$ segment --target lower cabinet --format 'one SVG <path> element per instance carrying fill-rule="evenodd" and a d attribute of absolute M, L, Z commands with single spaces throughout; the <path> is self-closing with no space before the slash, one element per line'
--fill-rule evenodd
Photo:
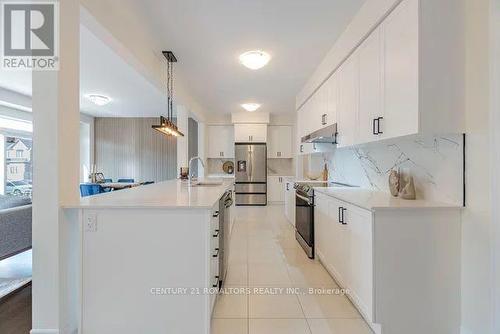
<path fill-rule="evenodd" d="M 210 224 L 210 231 L 209 237 L 211 241 L 210 243 L 209 260 L 210 265 L 209 268 L 208 288 L 211 289 L 216 289 L 219 285 L 219 257 L 218 259 L 219 251 L 219 234 L 220 228 L 218 210 L 218 204 L 212 208 L 212 216 Z M 212 290 L 209 295 L 209 299 L 210 313 L 212 313 L 214 308 L 217 297 L 217 294 Z"/>
<path fill-rule="evenodd" d="M 408 205 L 403 199 L 389 207 L 365 209 L 331 196 L 316 192 L 315 197 L 315 251 L 320 261 L 341 287 L 348 290 L 348 296 L 376 334 L 458 333 L 460 326 L 460 207 L 432 205 L 424 204 L 420 206 L 414 201 Z M 446 310 L 443 314 L 439 310 Z M 438 311 L 440 316 L 436 317 Z"/>
<path fill-rule="evenodd" d="M 294 186 L 295 182 L 290 180 L 288 180 L 285 184 L 285 215 L 290 224 L 295 227 L 295 191 Z"/>
<path fill-rule="evenodd" d="M 335 277 L 339 284 L 350 290 L 350 295 L 367 318 L 371 321 L 373 317 L 373 270 L 372 247 L 372 221 L 371 212 L 356 207 L 332 198 L 318 194 L 315 199 L 315 234 L 316 238 L 315 243 L 316 251 L 326 267 Z"/>
<path fill-rule="evenodd" d="M 283 203 L 285 199 L 285 191 L 284 193 L 285 185 L 285 177 L 281 176 L 268 176 L 267 194 L 268 198 L 268 202 L 279 203 Z"/>

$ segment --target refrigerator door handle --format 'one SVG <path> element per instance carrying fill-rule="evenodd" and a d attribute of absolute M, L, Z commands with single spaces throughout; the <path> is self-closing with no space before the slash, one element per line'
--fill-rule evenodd
<path fill-rule="evenodd" d="M 248 162 L 249 166 L 248 167 L 248 173 L 249 181 L 253 181 L 253 163 L 252 159 L 253 159 L 252 155 L 252 151 L 250 147 L 249 149 L 248 154 Z"/>

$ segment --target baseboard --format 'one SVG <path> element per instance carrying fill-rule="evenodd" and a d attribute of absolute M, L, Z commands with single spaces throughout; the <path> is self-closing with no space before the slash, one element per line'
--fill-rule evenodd
<path fill-rule="evenodd" d="M 59 334 L 59 330 L 57 329 L 32 329 L 30 332 L 30 334 Z"/>

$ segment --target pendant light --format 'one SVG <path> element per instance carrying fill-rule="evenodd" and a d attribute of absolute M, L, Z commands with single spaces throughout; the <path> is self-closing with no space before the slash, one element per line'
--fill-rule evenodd
<path fill-rule="evenodd" d="M 174 86 L 173 67 L 173 63 L 178 61 L 172 51 L 162 51 L 163 54 L 167 60 L 167 117 L 160 116 L 160 125 L 153 125 L 152 128 L 166 135 L 178 137 L 183 136 L 185 135 L 179 131 L 177 126 L 173 121 L 173 92 Z"/>

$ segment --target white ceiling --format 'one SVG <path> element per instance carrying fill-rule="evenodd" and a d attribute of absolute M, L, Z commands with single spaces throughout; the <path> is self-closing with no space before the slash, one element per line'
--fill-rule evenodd
<path fill-rule="evenodd" d="M 191 0 L 143 0 L 136 2 L 138 15 L 142 15 L 144 24 L 151 24 L 150 30 L 158 32 L 154 38 L 167 50 L 173 50 L 179 60 L 175 67 L 176 74 L 181 76 L 185 87 L 205 110 L 223 114 L 241 110 L 240 103 L 257 102 L 262 104 L 260 111 L 275 113 L 286 113 L 295 111 L 295 97 L 365 0 L 219 0 L 213 1 Z M 126 117 L 157 116 L 165 113 L 165 95 L 87 29 L 81 25 L 81 111 L 96 116 L 117 116 Z M 0 86 L 27 95 L 31 95 L 31 72 L 6 72 L 0 70 Z M 239 64 L 238 55 L 252 49 L 262 49 L 270 53 L 273 58 L 269 65 L 258 71 L 252 71 Z M 92 104 L 83 96 L 90 93 L 103 94 L 112 98 L 113 102 L 101 108 Z"/>
<path fill-rule="evenodd" d="M 160 91 L 86 28 L 81 25 L 80 76 L 81 93 L 80 108 L 84 113 L 98 117 L 141 117 L 158 116 L 166 113 L 166 101 L 164 93 Z M 0 71 L 0 87 L 26 95 L 32 96 L 32 89 L 31 72 L 9 71 Z M 112 100 L 110 104 L 100 107 L 95 105 L 86 99 L 85 95 L 93 93 L 109 96 Z"/>
<path fill-rule="evenodd" d="M 144 22 L 152 25 L 152 31 L 157 31 L 157 35 L 165 49 L 173 50 L 179 60 L 176 70 L 196 100 L 208 110 L 219 113 L 227 113 L 241 110 L 240 104 L 251 100 L 262 104 L 261 110 L 273 113 L 291 112 L 295 110 L 295 97 L 365 0 L 223 0 L 209 1 L 191 0 L 141 0 L 136 9 L 143 11 Z M 274 56 L 269 65 L 258 71 L 251 71 L 240 65 L 238 61 L 239 54 L 252 49 L 262 49 Z"/>

